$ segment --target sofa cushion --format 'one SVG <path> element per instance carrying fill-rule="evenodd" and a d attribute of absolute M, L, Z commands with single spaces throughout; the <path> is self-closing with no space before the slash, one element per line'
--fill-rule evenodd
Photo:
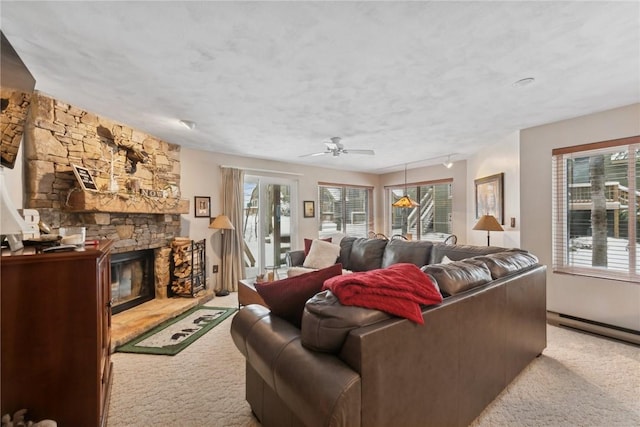
<path fill-rule="evenodd" d="M 291 278 L 270 282 L 255 283 L 256 290 L 274 314 L 285 319 L 296 326 L 300 327 L 304 306 L 307 300 L 320 291 L 323 285 L 324 281 L 334 276 L 342 274 L 342 264 L 335 264 L 330 267 L 296 276 Z"/>
<path fill-rule="evenodd" d="M 340 256 L 338 260 L 342 264 L 345 269 L 351 269 L 350 264 L 350 259 L 353 242 L 358 238 L 351 236 L 347 236 L 340 240 L 339 244 L 341 249 L 340 252 Z"/>
<path fill-rule="evenodd" d="M 350 256 L 348 269 L 354 271 L 367 271 L 381 268 L 383 253 L 388 242 L 387 240 L 379 239 L 358 238 L 353 241 Z"/>
<path fill-rule="evenodd" d="M 505 251 L 505 248 L 489 246 L 456 245 L 452 245 L 443 243 L 434 243 L 431 252 L 430 264 L 437 264 L 441 263 L 444 256 L 446 256 L 451 260 L 458 261 L 476 256 Z"/>
<path fill-rule="evenodd" d="M 516 249 L 487 255 L 474 257 L 464 262 L 469 262 L 474 260 L 482 262 L 487 266 L 493 279 L 498 279 L 538 264 L 538 260 L 536 256 L 528 252 Z"/>
<path fill-rule="evenodd" d="M 479 262 L 476 264 L 469 263 L 462 261 L 455 261 L 448 264 L 437 264 L 424 266 L 420 269 L 435 279 L 443 296 L 455 295 L 459 293 L 487 283 L 492 280 L 489 268 L 485 265 Z"/>
<path fill-rule="evenodd" d="M 336 263 L 336 261 L 340 253 L 340 247 L 331 243 L 315 239 L 312 244 L 310 250 L 303 263 L 303 267 L 310 268 L 320 269 L 328 267 Z"/>
<path fill-rule="evenodd" d="M 308 255 L 313 242 L 313 239 L 309 239 L 305 238 L 304 241 L 304 251 L 305 257 Z M 321 240 L 327 242 L 332 243 L 332 238 L 330 237 L 328 238 L 321 238 L 316 240 Z"/>
<path fill-rule="evenodd" d="M 397 239 L 392 239 L 386 244 L 383 255 L 382 262 L 382 269 L 393 264 L 402 263 L 411 263 L 419 267 L 421 267 L 429 263 L 430 256 L 433 243 L 428 241 L 409 241 Z"/>
<path fill-rule="evenodd" d="M 303 314 L 301 330 L 301 341 L 303 346 L 315 351 L 334 353 L 339 352 L 349 332 L 356 328 L 372 324 L 391 317 L 390 315 L 378 310 L 354 306 L 343 306 L 331 291 L 327 290 L 317 294 L 307 301 Z"/>

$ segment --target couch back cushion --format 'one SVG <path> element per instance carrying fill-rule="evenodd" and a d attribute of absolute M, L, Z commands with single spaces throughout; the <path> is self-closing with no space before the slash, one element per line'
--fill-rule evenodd
<path fill-rule="evenodd" d="M 392 239 L 387 244 L 384 250 L 382 261 L 382 269 L 393 264 L 402 263 L 411 263 L 419 267 L 421 267 L 429 263 L 433 243 L 429 241 L 409 241 L 398 239 Z"/>
<path fill-rule="evenodd" d="M 488 268 L 493 279 L 498 279 L 518 272 L 538 264 L 538 260 L 536 256 L 528 252 L 516 249 L 475 257 L 465 261 L 470 262 L 478 261 L 484 263 Z"/>
<path fill-rule="evenodd" d="M 443 296 L 451 296 L 487 283 L 492 280 L 491 274 L 488 267 L 479 261 L 476 263 L 469 263 L 462 261 L 454 261 L 447 264 L 440 264 L 428 265 L 421 268 L 422 271 L 434 278 Z"/>
<path fill-rule="evenodd" d="M 465 259 L 487 254 L 505 251 L 505 248 L 489 246 L 457 245 L 452 245 L 441 243 L 434 243 L 431 252 L 431 256 L 429 264 L 440 264 L 444 256 L 453 261 L 459 261 Z"/>
<path fill-rule="evenodd" d="M 367 271 L 381 268 L 384 251 L 388 242 L 387 240 L 379 239 L 358 238 L 353 241 L 347 269 L 358 272 L 361 271 Z"/>
<path fill-rule="evenodd" d="M 339 244 L 340 248 L 340 255 L 338 261 L 342 264 L 344 269 L 350 270 L 350 264 L 349 262 L 352 248 L 354 241 L 358 238 L 351 236 L 347 236 L 340 240 Z"/>
<path fill-rule="evenodd" d="M 303 314 L 301 330 L 301 339 L 302 345 L 311 350 L 330 353 L 338 353 L 341 349 L 346 338 L 350 331 L 356 328 L 372 324 L 392 317 L 390 315 L 378 310 L 354 306 L 346 306 L 341 304 L 336 296 L 331 291 L 327 290 L 317 294 L 307 301 Z"/>

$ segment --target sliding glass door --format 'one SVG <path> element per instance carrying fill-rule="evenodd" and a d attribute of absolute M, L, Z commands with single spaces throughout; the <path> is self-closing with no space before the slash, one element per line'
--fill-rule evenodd
<path fill-rule="evenodd" d="M 295 182 L 277 178 L 245 175 L 244 188 L 244 210 L 243 233 L 246 246 L 245 253 L 245 258 L 247 270 L 247 277 L 254 277 L 259 274 L 275 269 L 282 279 L 285 269 L 285 254 L 291 247 L 291 241 L 295 238 L 294 233 L 296 213 L 294 212 L 298 204 L 295 192 Z"/>

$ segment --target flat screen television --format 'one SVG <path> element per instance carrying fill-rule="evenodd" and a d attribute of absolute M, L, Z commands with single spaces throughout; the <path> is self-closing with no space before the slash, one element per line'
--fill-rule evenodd
<path fill-rule="evenodd" d="M 0 105 L 1 109 L 0 118 L 0 165 L 13 169 L 21 142 L 32 96 L 35 86 L 35 80 L 7 39 L 0 30 L 1 41 L 0 54 Z"/>

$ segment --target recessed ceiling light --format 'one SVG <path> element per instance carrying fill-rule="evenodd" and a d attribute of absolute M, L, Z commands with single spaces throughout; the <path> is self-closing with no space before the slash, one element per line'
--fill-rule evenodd
<path fill-rule="evenodd" d="M 535 78 L 531 77 L 527 77 L 529 78 L 524 78 L 517 81 L 513 83 L 513 86 L 518 87 L 522 87 L 527 86 L 535 82 Z"/>
<path fill-rule="evenodd" d="M 180 120 L 180 123 L 187 128 L 191 130 L 192 130 L 196 127 L 196 123 L 192 121 L 188 120 Z"/>

